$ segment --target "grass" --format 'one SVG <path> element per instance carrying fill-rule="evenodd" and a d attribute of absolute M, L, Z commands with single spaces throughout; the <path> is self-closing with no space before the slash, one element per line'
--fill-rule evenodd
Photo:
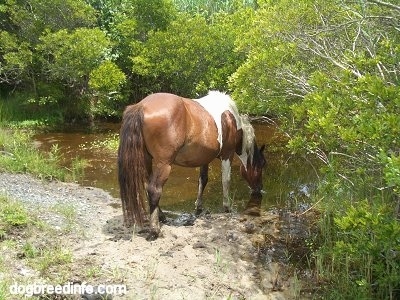
<path fill-rule="evenodd" d="M 49 180 L 72 181 L 79 182 L 84 176 L 84 171 L 89 162 L 78 157 L 72 160 L 71 166 L 67 168 L 63 166 L 63 157 L 57 144 L 53 145 L 51 149 L 48 153 L 41 152 L 39 149 L 35 148 L 32 142 L 33 131 L 29 130 L 13 130 L 0 127 L 0 171 L 4 171 L 14 173 L 29 173 L 41 179 Z"/>
<path fill-rule="evenodd" d="M 30 217 L 26 209 L 19 203 L 11 200 L 3 196 L 0 196 L 0 241 L 6 239 L 9 234 L 16 230 L 20 229 L 25 228 L 34 223 L 33 219 Z"/>
<path fill-rule="evenodd" d="M 215 259 L 214 268 L 214 272 L 218 274 L 219 273 L 223 273 L 224 275 L 227 271 L 228 266 L 228 262 L 224 259 L 222 254 L 221 253 L 220 249 L 216 248 L 215 247 L 215 251 L 214 255 Z"/>
<path fill-rule="evenodd" d="M 77 213 L 76 209 L 73 204 L 63 203 L 60 202 L 55 204 L 50 208 L 50 211 L 55 212 L 55 213 L 63 218 L 62 224 L 63 224 L 62 228 L 60 228 L 64 234 L 76 231 Z"/>
<path fill-rule="evenodd" d="M 18 92 L 8 99 L 0 98 L 0 127 L 17 128 L 37 128 L 53 126 L 62 123 L 63 119 L 62 115 L 58 112 L 60 109 L 51 105 L 40 105 L 34 100 L 34 96 L 23 92 Z"/>
<path fill-rule="evenodd" d="M 23 295 L 12 295 L 10 289 L 15 284 L 20 285 L 38 283 L 45 283 L 53 285 L 63 285 L 76 278 L 91 283 L 98 281 L 103 283 L 112 282 L 126 282 L 126 269 L 115 267 L 111 269 L 103 269 L 102 262 L 96 263 L 92 256 L 81 258 L 75 258 L 70 246 L 82 241 L 81 231 L 76 209 L 72 205 L 59 203 L 49 209 L 38 205 L 32 207 L 0 194 L 0 227 L 3 233 L 0 238 L 0 300 L 11 299 L 25 299 Z M 42 220 L 44 216 L 46 221 L 49 215 L 42 215 L 45 210 L 52 216 L 55 214 L 63 220 L 55 226 Z M 155 270 L 151 268 L 146 275 L 149 282 L 154 278 Z M 60 223 L 73 227 L 73 231 L 66 231 Z M 54 299 L 51 294 L 48 298 L 44 295 L 41 299 Z"/>
<path fill-rule="evenodd" d="M 40 208 L 35 209 L 25 207 L 22 203 L 18 202 L 3 195 L 0 195 L 0 226 L 2 233 L 0 240 L 0 273 L 1 277 L 0 290 L 0 299 L 15 299 L 15 295 L 10 295 L 9 287 L 16 282 L 22 284 L 28 280 L 32 283 L 34 281 L 46 281 L 50 280 L 53 283 L 63 283 L 67 278 L 73 258 L 72 253 L 64 243 L 64 237 L 60 236 L 60 232 L 56 230 L 49 225 L 46 226 L 42 220 L 36 215 L 36 211 L 40 211 Z M 63 208 L 59 210 L 65 215 L 73 218 L 74 212 L 70 209 Z M 20 274 L 21 270 L 28 270 L 29 276 Z"/>
<path fill-rule="evenodd" d="M 35 269 L 39 271 L 42 276 L 48 276 L 49 272 L 57 274 L 62 266 L 68 264 L 72 262 L 72 252 L 68 249 L 61 245 L 53 245 L 53 246 L 46 248 L 39 252 L 41 254 L 33 260 L 30 261 L 30 265 Z"/>
<path fill-rule="evenodd" d="M 67 172 L 66 169 L 61 167 L 61 156 L 58 147 L 54 146 L 47 155 L 36 149 L 31 141 L 33 132 L 29 131 L 13 130 L 0 128 L 0 170 L 17 173 L 30 173 L 42 179 L 46 179 L 51 180 L 56 179 L 61 180 L 65 180 Z"/>
<path fill-rule="evenodd" d="M 32 141 L 32 137 L 36 128 L 40 127 L 44 127 L 48 128 L 49 124 L 55 124 L 58 122 L 51 122 L 44 116 L 47 114 L 51 115 L 50 111 L 42 113 L 40 109 L 38 112 L 32 111 L 26 107 L 30 102 L 23 97 L 17 98 L 10 100 L 0 99 L 0 171 L 4 171 L 16 173 L 29 173 L 42 179 L 54 180 L 55 179 L 63 181 L 70 178 L 74 180 L 82 175 L 84 166 L 84 162 L 76 159 L 70 170 L 62 166 L 62 162 L 63 158 L 60 152 L 58 145 L 54 145 L 48 153 L 44 153 L 35 148 Z"/>

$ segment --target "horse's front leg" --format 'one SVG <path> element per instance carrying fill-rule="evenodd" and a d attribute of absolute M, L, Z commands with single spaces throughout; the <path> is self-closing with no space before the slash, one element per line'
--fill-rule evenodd
<path fill-rule="evenodd" d="M 231 206 L 229 194 L 229 190 L 231 177 L 231 167 L 232 159 L 230 158 L 228 159 L 222 160 L 222 176 L 223 196 L 223 203 L 224 211 L 226 212 L 230 212 L 231 210 Z"/>
<path fill-rule="evenodd" d="M 147 189 L 148 196 L 150 209 L 150 231 L 147 240 L 155 240 L 159 235 L 160 231 L 160 227 L 159 220 L 161 212 L 159 207 L 159 203 L 162 193 L 162 189 L 164 185 L 167 180 L 171 170 L 171 166 L 167 164 L 160 164 L 155 167 L 150 177 L 150 180 Z"/>
<path fill-rule="evenodd" d="M 200 167 L 200 172 L 198 186 L 198 193 L 195 205 L 195 213 L 197 216 L 201 214 L 203 210 L 203 193 L 206 185 L 208 181 L 208 164 Z"/>

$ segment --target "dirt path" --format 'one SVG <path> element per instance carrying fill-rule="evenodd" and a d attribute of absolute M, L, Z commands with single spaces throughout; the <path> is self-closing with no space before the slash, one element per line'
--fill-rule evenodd
<path fill-rule="evenodd" d="M 22 202 L 27 206 L 37 211 L 40 218 L 55 228 L 62 228 L 67 221 L 65 215 L 55 212 L 53 208 L 58 205 L 68 205 L 74 208 L 75 218 L 67 231 L 59 229 L 63 246 L 71 250 L 73 258 L 62 278 L 69 282 L 86 282 L 93 285 L 106 284 L 125 284 L 127 288 L 126 295 L 110 295 L 108 299 L 290 299 L 294 288 L 293 280 L 287 275 L 287 271 L 279 262 L 275 262 L 270 258 L 260 259 L 259 248 L 265 240 L 279 234 L 276 224 L 277 216 L 272 214 L 264 214 L 260 217 L 255 217 L 227 214 L 214 214 L 194 220 L 194 224 L 189 226 L 162 225 L 162 237 L 150 243 L 143 236 L 136 234 L 122 226 L 122 215 L 118 199 L 113 198 L 105 191 L 95 188 L 82 187 L 76 184 L 55 182 L 43 182 L 26 175 L 19 175 L 0 173 L 0 193 Z M 31 281 L 39 276 L 34 272 L 21 274 L 17 267 L 15 280 L 21 280 L 21 276 L 32 276 Z"/>

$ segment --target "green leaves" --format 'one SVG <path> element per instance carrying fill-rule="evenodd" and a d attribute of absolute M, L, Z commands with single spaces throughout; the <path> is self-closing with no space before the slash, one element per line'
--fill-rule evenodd
<path fill-rule="evenodd" d="M 40 36 L 45 30 L 55 32 L 62 29 L 74 29 L 80 27 L 93 26 L 95 21 L 95 13 L 94 9 L 82 0 L 24 0 L 20 1 L 10 0 L 6 0 L 6 11 L 12 24 L 18 29 L 17 33 L 22 39 L 31 43 L 37 43 Z"/>
<path fill-rule="evenodd" d="M 105 61 L 99 65 L 96 69 L 92 70 L 90 74 L 89 85 L 92 89 L 99 91 L 108 92 L 118 91 L 121 86 L 126 81 L 126 77 L 124 73 L 120 70 L 116 64 L 110 61 Z"/>
<path fill-rule="evenodd" d="M 97 29 L 80 28 L 70 33 L 66 30 L 61 30 L 54 33 L 48 33 L 41 37 L 42 44 L 37 47 L 41 53 L 42 61 L 45 68 L 53 78 L 62 80 L 71 85 L 78 83 L 82 83 L 92 70 L 98 66 L 109 54 L 111 44 L 107 37 L 101 30 Z"/>
<path fill-rule="evenodd" d="M 346 268 L 346 272 L 343 272 L 348 285 L 352 285 L 355 290 L 359 289 L 364 290 L 374 289 L 377 297 L 381 299 L 389 297 L 392 290 L 397 287 L 400 279 L 400 257 L 398 254 L 400 250 L 400 225 L 397 220 L 393 219 L 391 211 L 384 205 L 380 204 L 371 204 L 367 201 L 362 201 L 355 206 L 352 206 L 347 209 L 345 215 L 335 218 L 335 224 L 338 230 L 337 234 L 339 239 L 331 250 L 334 262 L 337 268 Z M 345 292 L 349 292 L 350 288 Z"/>
<path fill-rule="evenodd" d="M 182 13 L 165 31 L 158 31 L 150 34 L 147 41 L 142 44 L 140 51 L 132 54 L 133 72 L 143 76 L 156 78 L 157 83 L 152 89 L 168 91 L 188 96 L 194 96 L 205 93 L 209 89 L 220 89 L 225 90 L 227 78 L 239 64 L 239 56 L 233 54 L 235 34 L 225 29 L 233 24 L 225 19 L 209 25 L 204 18 L 199 16 L 190 18 Z"/>
<path fill-rule="evenodd" d="M 30 66 L 33 58 L 33 54 L 29 47 L 28 43 L 18 41 L 17 37 L 5 31 L 0 31 L 0 82 L 8 83 L 12 83 L 23 79 L 27 72 L 27 70 Z"/>

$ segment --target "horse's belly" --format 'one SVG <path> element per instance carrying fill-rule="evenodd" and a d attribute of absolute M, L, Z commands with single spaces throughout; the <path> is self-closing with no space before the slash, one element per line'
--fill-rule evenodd
<path fill-rule="evenodd" d="M 193 144 L 189 144 L 182 147 L 177 154 L 174 161 L 174 164 L 185 167 L 197 167 L 208 164 L 215 158 L 216 158 L 219 152 L 219 148 L 214 148 L 214 149 Z"/>

